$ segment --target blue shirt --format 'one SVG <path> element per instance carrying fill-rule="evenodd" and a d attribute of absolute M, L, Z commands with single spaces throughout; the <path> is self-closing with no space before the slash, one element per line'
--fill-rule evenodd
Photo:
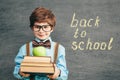
<path fill-rule="evenodd" d="M 61 70 L 60 76 L 55 80 L 67 80 L 68 76 L 68 72 L 66 64 L 65 53 L 65 48 L 61 45 L 59 44 L 58 52 L 57 63 L 56 61 L 57 68 Z M 24 44 L 19 50 L 18 54 L 17 55 L 15 58 L 15 65 L 16 63 L 14 70 L 14 72 L 13 73 L 16 78 L 24 80 L 30 80 L 30 78 L 28 77 L 23 77 L 19 75 L 20 63 L 21 65 L 21 63 L 24 58 L 25 55 L 26 57 L 26 44 Z M 54 48 L 55 42 L 51 40 L 50 36 L 49 38 L 43 41 L 43 42 L 49 39 L 51 44 L 51 48 L 50 49 L 46 48 L 46 54 L 47 56 L 51 56 L 52 61 L 54 61 Z M 49 78 L 47 76 L 35 75 L 35 80 L 49 80 Z M 32 45 L 32 41 L 28 44 L 30 44 L 30 56 L 33 56 L 32 52 L 33 48 Z M 36 41 L 40 42 L 42 41 L 37 38 L 35 38 Z"/>

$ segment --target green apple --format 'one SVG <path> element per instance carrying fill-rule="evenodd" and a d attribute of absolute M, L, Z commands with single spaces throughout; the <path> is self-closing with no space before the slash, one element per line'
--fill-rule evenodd
<path fill-rule="evenodd" d="M 46 56 L 46 51 L 45 47 L 39 46 L 38 47 L 34 47 L 33 50 L 33 56 Z"/>

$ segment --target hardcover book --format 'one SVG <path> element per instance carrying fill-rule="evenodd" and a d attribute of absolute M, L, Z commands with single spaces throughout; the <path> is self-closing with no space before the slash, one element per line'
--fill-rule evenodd
<path fill-rule="evenodd" d="M 24 59 L 21 64 L 21 72 L 30 73 L 37 73 L 50 74 L 54 74 L 54 66 L 52 62 L 51 61 L 51 57 L 44 56 L 42 57 L 26 56 L 25 55 Z"/>

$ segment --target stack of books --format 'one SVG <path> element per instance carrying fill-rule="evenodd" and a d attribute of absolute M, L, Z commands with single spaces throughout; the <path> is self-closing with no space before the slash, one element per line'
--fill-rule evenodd
<path fill-rule="evenodd" d="M 33 56 L 25 56 L 24 59 L 21 64 L 21 72 L 30 73 L 39 73 L 50 74 L 54 74 L 54 65 L 51 61 L 51 57 L 45 56 L 39 56 L 41 57 Z"/>

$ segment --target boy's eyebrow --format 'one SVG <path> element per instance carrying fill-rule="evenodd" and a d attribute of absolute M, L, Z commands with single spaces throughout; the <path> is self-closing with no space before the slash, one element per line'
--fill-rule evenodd
<path fill-rule="evenodd" d="M 49 25 L 33 25 L 36 26 L 51 26 Z"/>

